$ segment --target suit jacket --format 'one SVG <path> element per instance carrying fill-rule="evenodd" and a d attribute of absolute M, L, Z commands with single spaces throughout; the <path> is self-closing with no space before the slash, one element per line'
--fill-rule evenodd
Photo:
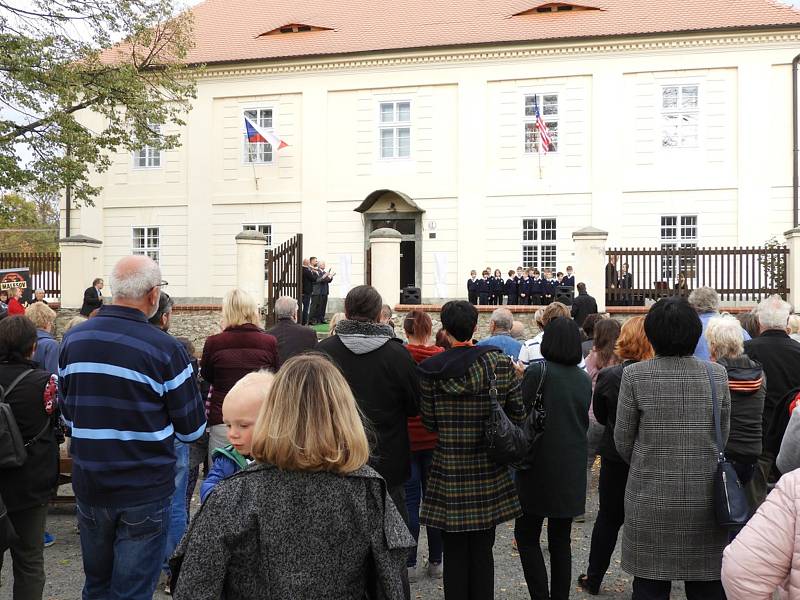
<path fill-rule="evenodd" d="M 575 287 L 575 279 L 574 275 L 570 276 L 565 275 L 563 279 L 562 280 L 561 285 L 564 286 Z"/>
<path fill-rule="evenodd" d="M 710 379 L 705 365 L 710 365 L 721 415 L 722 443 L 728 438 L 731 403 L 725 367 L 690 357 L 657 357 L 624 367 L 618 400 L 614 439 L 619 454 L 630 466 L 624 502 L 625 520 L 622 543 L 622 570 L 636 577 L 660 580 L 712 581 L 719 579 L 723 551 L 728 541 L 728 530 L 716 523 L 713 485 L 718 453 L 715 438 Z"/>
<path fill-rule="evenodd" d="M 80 310 L 80 314 L 88 317 L 95 309 L 100 308 L 103 304 L 102 297 L 102 293 L 93 286 L 85 289 L 82 307 Z"/>
<path fill-rule="evenodd" d="M 572 318 L 575 320 L 579 327 L 583 327 L 583 324 L 586 318 L 589 314 L 597 313 L 598 311 L 596 300 L 586 292 L 581 292 L 572 300 L 571 312 Z"/>
<path fill-rule="evenodd" d="M 284 364 L 289 358 L 315 348 L 317 344 L 317 336 L 315 331 L 307 327 L 299 325 L 291 318 L 281 318 L 276 325 L 267 331 L 277 339 L 279 365 Z"/>
<path fill-rule="evenodd" d="M 617 287 L 623 289 L 633 289 L 633 279 L 632 275 L 629 271 L 627 274 L 621 275 L 617 283 Z"/>
<path fill-rule="evenodd" d="M 303 277 L 302 282 L 302 295 L 311 295 L 313 291 L 314 285 L 317 278 L 315 271 L 310 267 L 304 266 L 302 273 Z"/>

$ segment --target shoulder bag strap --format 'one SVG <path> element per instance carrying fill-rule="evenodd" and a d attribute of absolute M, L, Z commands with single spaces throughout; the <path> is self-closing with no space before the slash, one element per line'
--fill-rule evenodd
<path fill-rule="evenodd" d="M 0 402 L 7 402 L 6 398 L 17 385 L 29 374 L 34 371 L 32 369 L 28 369 L 23 372 L 11 382 L 7 388 L 0 387 Z"/>
<path fill-rule="evenodd" d="M 713 373 L 710 363 L 706 363 L 705 365 L 708 375 L 711 388 L 712 398 L 712 406 L 714 422 L 717 450 L 718 448 L 718 461 L 722 463 L 725 459 L 724 452 L 722 445 L 721 425 L 720 420 L 721 418 L 717 395 L 716 385 L 714 380 Z"/>
<path fill-rule="evenodd" d="M 543 360 L 539 361 L 541 365 L 540 374 L 540 378 L 537 386 L 536 399 L 540 399 L 542 395 L 543 391 L 543 385 L 546 377 L 547 367 L 547 360 Z"/>

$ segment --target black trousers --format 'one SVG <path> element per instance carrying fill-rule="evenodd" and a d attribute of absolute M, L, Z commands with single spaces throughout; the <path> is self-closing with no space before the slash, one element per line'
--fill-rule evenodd
<path fill-rule="evenodd" d="M 490 294 L 482 292 L 478 294 L 479 304 L 480 305 L 488 305 L 489 303 L 489 295 Z"/>
<path fill-rule="evenodd" d="M 327 307 L 328 295 L 329 294 L 319 295 L 319 305 L 317 317 L 317 321 L 321 323 L 325 321 L 326 311 Z"/>
<path fill-rule="evenodd" d="M 445 600 L 492 600 L 494 596 L 494 572 L 493 549 L 495 538 L 495 527 L 485 530 L 462 532 L 442 532 L 444 553 L 443 578 Z"/>
<path fill-rule="evenodd" d="M 542 296 L 538 294 L 533 294 L 529 296 L 529 300 L 528 304 L 531 305 L 541 305 L 542 303 Z"/>
<path fill-rule="evenodd" d="M 545 517 L 533 515 L 524 515 L 516 520 L 514 532 L 529 593 L 533 600 L 569 600 L 571 588 L 571 534 L 572 518 L 555 519 L 548 517 L 548 547 L 550 555 L 551 581 L 549 587 L 547 571 L 539 541 Z"/>
<path fill-rule="evenodd" d="M 468 299 L 469 303 L 473 305 L 477 305 L 478 303 L 478 296 L 477 292 L 468 292 Z"/>
<path fill-rule="evenodd" d="M 8 513 L 9 518 L 19 538 L 17 542 L 11 546 L 10 551 L 12 560 L 13 584 L 13 600 L 41 600 L 45 582 L 43 552 L 44 548 L 43 543 L 47 506 L 45 505 Z M 0 569 L 3 563 L 3 553 L 0 553 Z"/>
<path fill-rule="evenodd" d="M 510 305 L 517 305 L 518 303 L 518 298 L 516 294 L 509 294 L 507 297 L 507 304 Z"/>
<path fill-rule="evenodd" d="M 318 294 L 314 294 L 316 295 L 312 295 L 309 313 L 309 323 L 314 324 L 318 322 L 318 318 L 317 316 L 319 312 L 321 296 Z"/>
<path fill-rule="evenodd" d="M 309 310 L 312 296 L 309 294 L 302 294 L 302 312 L 301 325 L 308 325 L 309 315 Z"/>
<path fill-rule="evenodd" d="M 600 587 L 610 564 L 611 557 L 615 548 L 619 531 L 624 523 L 624 497 L 629 468 L 626 463 L 611 461 L 602 458 L 598 484 L 599 504 L 599 511 L 593 528 L 587 574 L 588 579 L 591 587 Z"/>
<path fill-rule="evenodd" d="M 633 584 L 633 592 L 631 600 L 670 600 L 671 582 L 634 577 Z M 725 598 L 721 581 L 685 581 L 685 587 L 687 600 L 721 600 Z"/>

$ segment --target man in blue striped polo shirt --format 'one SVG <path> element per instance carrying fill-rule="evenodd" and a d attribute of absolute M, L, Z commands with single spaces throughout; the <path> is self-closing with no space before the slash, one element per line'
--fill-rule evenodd
<path fill-rule="evenodd" d="M 181 342 L 147 323 L 158 308 L 162 280 L 159 266 L 147 256 L 128 256 L 117 262 L 110 277 L 114 304 L 101 307 L 96 316 L 69 331 L 64 337 L 59 358 L 59 372 L 64 416 L 72 430 L 71 455 L 73 459 L 72 482 L 76 497 L 85 577 L 83 600 L 115 598 L 151 600 L 162 564 L 170 516 L 170 498 L 174 491 L 175 463 L 174 438 L 190 443 L 202 435 L 207 420 L 190 359 Z"/>

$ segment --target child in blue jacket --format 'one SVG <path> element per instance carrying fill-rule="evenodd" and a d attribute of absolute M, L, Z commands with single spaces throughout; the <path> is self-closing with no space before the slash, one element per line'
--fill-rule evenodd
<path fill-rule="evenodd" d="M 274 376 L 268 370 L 248 374 L 237 382 L 226 395 L 223 406 L 223 421 L 228 429 L 228 440 L 232 443 L 224 448 L 217 448 L 211 453 L 214 458 L 213 466 L 201 487 L 200 496 L 202 502 L 220 481 L 247 467 L 252 462 L 250 458 L 253 429 L 261 408 L 270 390 Z"/>

